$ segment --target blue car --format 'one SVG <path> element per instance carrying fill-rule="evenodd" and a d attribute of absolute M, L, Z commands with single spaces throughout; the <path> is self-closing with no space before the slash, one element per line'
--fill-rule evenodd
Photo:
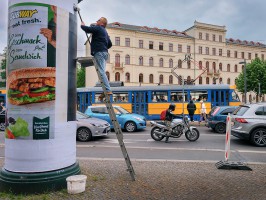
<path fill-rule="evenodd" d="M 113 106 L 119 125 L 120 123 L 121 128 L 126 130 L 128 132 L 133 132 L 137 130 L 146 128 L 146 120 L 144 116 L 132 113 L 130 113 L 126 110 L 123 108 L 119 106 Z M 84 113 L 92 117 L 99 118 L 105 120 L 111 124 L 111 128 L 114 128 L 112 123 L 111 122 L 106 106 L 102 105 L 103 106 L 88 106 L 88 107 Z"/>
<path fill-rule="evenodd" d="M 208 115 L 208 120 L 207 127 L 212 128 L 212 130 L 218 133 L 225 133 L 226 131 L 226 118 L 229 112 L 231 115 L 235 110 L 238 107 L 236 106 L 216 106 L 212 108 L 212 109 Z"/>

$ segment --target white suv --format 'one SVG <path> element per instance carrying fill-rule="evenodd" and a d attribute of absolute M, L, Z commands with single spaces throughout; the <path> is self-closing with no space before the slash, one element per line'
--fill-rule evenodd
<path fill-rule="evenodd" d="M 239 138 L 248 140 L 254 144 L 255 145 L 261 147 L 265 147 L 266 145 L 266 103 L 256 103 L 254 104 L 248 104 L 239 106 L 234 112 L 232 117 L 233 117 L 234 124 L 231 130 L 232 135 Z"/>

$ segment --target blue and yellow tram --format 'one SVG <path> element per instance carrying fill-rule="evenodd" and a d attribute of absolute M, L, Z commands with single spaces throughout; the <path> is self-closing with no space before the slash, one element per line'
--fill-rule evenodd
<path fill-rule="evenodd" d="M 205 103 L 207 110 L 207 114 L 213 106 L 221 105 L 237 106 L 241 104 L 238 97 L 234 90 L 234 86 L 226 85 L 187 85 L 183 86 L 175 85 L 169 86 L 133 86 L 111 87 L 113 94 L 111 98 L 113 105 L 118 105 L 131 112 L 143 115 L 149 120 L 155 120 L 160 118 L 160 113 L 172 103 L 176 105 L 175 114 L 182 114 L 180 113 L 188 114 L 186 107 L 190 100 L 193 100 L 196 105 L 197 109 L 195 113 L 195 119 L 198 120 L 200 112 L 200 102 L 198 101 L 205 99 Z M 93 105 L 103 104 L 98 98 L 102 91 L 102 87 L 91 87 L 87 88 L 77 88 L 77 107 L 79 111 L 84 112 L 88 106 Z"/>

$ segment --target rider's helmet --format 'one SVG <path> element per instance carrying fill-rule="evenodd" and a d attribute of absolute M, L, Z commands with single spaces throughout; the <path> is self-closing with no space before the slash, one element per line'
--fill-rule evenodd
<path fill-rule="evenodd" d="M 169 107 L 170 110 L 174 111 L 176 106 L 175 104 L 170 104 Z"/>

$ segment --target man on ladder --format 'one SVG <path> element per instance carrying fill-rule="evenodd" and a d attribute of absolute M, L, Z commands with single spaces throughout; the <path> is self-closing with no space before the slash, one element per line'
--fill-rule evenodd
<path fill-rule="evenodd" d="M 108 58 L 108 49 L 112 47 L 112 43 L 106 30 L 107 20 L 105 17 L 101 17 L 98 21 L 97 19 L 96 25 L 87 26 L 86 27 L 84 22 L 82 20 L 81 25 L 81 29 L 88 33 L 92 34 L 91 49 L 91 55 L 94 56 L 96 62 L 99 67 L 99 71 L 101 75 L 102 79 L 103 82 L 107 92 L 107 96 L 112 94 L 109 82 L 105 72 L 106 66 L 106 62 Z M 104 94 L 104 93 L 102 93 L 99 98 L 103 100 Z"/>

